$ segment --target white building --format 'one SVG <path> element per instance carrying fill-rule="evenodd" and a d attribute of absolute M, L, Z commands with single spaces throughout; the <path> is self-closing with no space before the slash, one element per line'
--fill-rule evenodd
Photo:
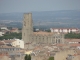
<path fill-rule="evenodd" d="M 0 36 L 3 36 L 4 32 L 0 32 Z"/>
<path fill-rule="evenodd" d="M 23 48 L 24 48 L 24 41 L 19 39 L 15 39 L 15 40 L 12 44 L 12 46 Z"/>
<path fill-rule="evenodd" d="M 60 33 L 67 33 L 74 32 L 75 33 L 79 32 L 79 29 L 75 28 L 50 28 L 51 32 Z"/>
<path fill-rule="evenodd" d="M 3 40 L 3 41 L 6 45 L 10 45 L 15 47 L 24 48 L 24 41 L 19 39 L 15 39 L 13 40 Z"/>
<path fill-rule="evenodd" d="M 6 27 L 1 27 L 0 29 L 4 30 L 8 30 L 8 28 Z"/>

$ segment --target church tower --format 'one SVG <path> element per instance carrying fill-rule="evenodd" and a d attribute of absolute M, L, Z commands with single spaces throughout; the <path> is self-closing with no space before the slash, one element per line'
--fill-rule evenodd
<path fill-rule="evenodd" d="M 28 43 L 30 43 L 30 37 L 33 33 L 33 29 L 32 20 L 32 13 L 25 13 L 24 15 L 23 22 L 22 35 L 22 39 L 23 39 L 25 44 Z"/>

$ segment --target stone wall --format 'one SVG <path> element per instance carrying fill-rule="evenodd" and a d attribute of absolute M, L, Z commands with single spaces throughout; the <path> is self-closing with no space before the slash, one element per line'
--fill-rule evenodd
<path fill-rule="evenodd" d="M 33 34 L 35 35 L 31 35 L 30 40 L 32 42 L 41 43 L 52 44 L 50 43 L 55 44 L 59 43 L 64 44 L 64 39 L 63 35 L 59 34 L 46 35 L 37 35 Z"/>
<path fill-rule="evenodd" d="M 77 54 L 75 50 L 65 50 L 63 51 L 57 52 L 54 57 L 54 60 L 67 60 L 68 55 L 69 56 L 72 56 L 73 57 L 72 60 L 79 60 L 77 55 L 76 57 L 75 54 Z"/>

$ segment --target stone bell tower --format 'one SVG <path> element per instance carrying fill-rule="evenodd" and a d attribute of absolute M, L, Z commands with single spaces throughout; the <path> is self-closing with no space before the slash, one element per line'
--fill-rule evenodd
<path fill-rule="evenodd" d="M 23 23 L 22 34 L 22 38 L 24 42 L 24 44 L 29 43 L 30 43 L 30 37 L 33 33 L 33 29 L 32 20 L 32 13 L 24 13 Z"/>

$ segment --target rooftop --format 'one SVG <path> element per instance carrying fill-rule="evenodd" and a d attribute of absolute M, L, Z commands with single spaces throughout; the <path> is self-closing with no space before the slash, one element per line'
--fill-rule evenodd
<path fill-rule="evenodd" d="M 7 43 L 11 43 L 15 41 L 16 40 L 3 40 L 3 42 Z"/>
<path fill-rule="evenodd" d="M 39 35 L 52 35 L 54 33 L 49 32 L 45 32 L 42 31 L 38 32 L 34 32 L 34 34 Z"/>

